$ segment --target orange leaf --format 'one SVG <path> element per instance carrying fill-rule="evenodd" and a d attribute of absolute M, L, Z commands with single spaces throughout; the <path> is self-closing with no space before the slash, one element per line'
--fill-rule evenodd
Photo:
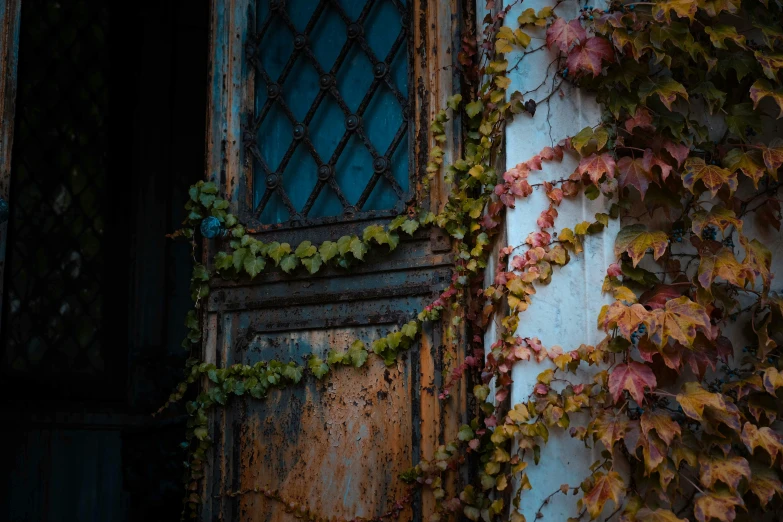
<path fill-rule="evenodd" d="M 667 445 L 671 444 L 675 437 L 681 435 L 681 429 L 679 424 L 673 421 L 669 415 L 664 413 L 660 410 L 643 413 L 640 419 L 641 427 L 643 432 L 647 432 L 654 430 L 657 434 Z"/>
<path fill-rule="evenodd" d="M 689 158 L 685 163 L 685 173 L 683 177 L 683 185 L 694 194 L 694 186 L 697 181 L 702 181 L 707 189 L 711 192 L 714 198 L 722 185 L 728 185 L 730 193 L 734 192 L 738 185 L 737 177 L 736 173 L 715 165 L 709 165 L 701 158 Z"/>
<path fill-rule="evenodd" d="M 678 17 L 693 19 L 697 10 L 697 2 L 690 0 L 660 0 L 655 3 L 653 10 L 653 15 L 657 21 L 661 22 L 665 20 L 667 23 L 671 23 L 670 11 L 674 11 Z"/>
<path fill-rule="evenodd" d="M 750 490 L 759 500 L 764 508 L 774 496 L 776 494 L 783 495 L 783 487 L 777 473 L 773 470 L 760 466 L 751 464 L 751 470 L 752 474 L 749 486 Z"/>
<path fill-rule="evenodd" d="M 622 336 L 629 340 L 632 333 L 642 323 L 646 321 L 650 314 L 641 304 L 633 304 L 628 306 L 619 301 L 616 301 L 607 307 L 603 322 L 603 328 L 607 331 L 617 327 Z"/>
<path fill-rule="evenodd" d="M 771 277 L 770 270 L 772 255 L 769 249 L 755 238 L 749 242 L 745 236 L 740 235 L 740 242 L 747 254 L 741 263 L 751 271 L 755 277 L 761 277 L 765 287 L 769 286 Z"/>
<path fill-rule="evenodd" d="M 688 346 L 692 345 L 696 335 L 696 327 L 700 326 L 705 327 L 710 324 L 709 317 L 702 306 L 692 301 L 686 295 L 676 299 L 668 301 L 663 309 L 653 310 L 649 338 L 659 346 L 664 346 L 670 337 Z"/>
<path fill-rule="evenodd" d="M 711 492 L 707 494 L 700 494 L 696 496 L 694 507 L 694 516 L 698 522 L 707 522 L 714 518 L 724 522 L 732 522 L 736 517 L 736 506 L 745 506 L 742 498 L 725 491 L 719 492 Z"/>
<path fill-rule="evenodd" d="M 726 457 L 713 457 L 702 454 L 699 459 L 699 478 L 701 483 L 708 488 L 712 488 L 718 480 L 719 481 L 730 487 L 732 491 L 736 491 L 741 479 L 745 478 L 749 480 L 751 475 L 750 467 L 746 459 L 738 456 Z"/>
<path fill-rule="evenodd" d="M 696 420 L 703 420 L 705 406 L 718 409 L 726 409 L 726 404 L 722 396 L 716 393 L 707 392 L 699 383 L 690 381 L 685 383 L 680 394 L 676 395 L 676 400 L 681 406 L 684 412 L 687 416 Z"/>
<path fill-rule="evenodd" d="M 614 251 L 615 256 L 619 256 L 626 251 L 631 258 L 635 268 L 648 249 L 652 248 L 654 257 L 657 260 L 665 251 L 668 244 L 668 236 L 663 232 L 659 231 L 653 232 L 649 232 L 645 226 L 640 224 L 626 226 L 619 232 L 615 241 Z"/>
<path fill-rule="evenodd" d="M 742 151 L 739 147 L 728 152 L 723 159 L 723 165 L 728 169 L 733 172 L 737 170 L 741 171 L 753 181 L 755 187 L 758 187 L 758 181 L 762 178 L 765 173 L 762 154 L 759 150 Z"/>
<path fill-rule="evenodd" d="M 591 491 L 584 495 L 583 500 L 585 506 L 592 519 L 597 518 L 603 510 L 605 503 L 610 499 L 614 500 L 615 505 L 619 505 L 620 500 L 625 496 L 625 485 L 618 472 L 611 471 L 606 474 L 599 472 L 595 474 L 595 479 L 594 486 Z"/>
<path fill-rule="evenodd" d="M 655 376 L 650 368 L 643 364 L 638 362 L 633 361 L 626 364 L 619 364 L 612 372 L 609 376 L 609 389 L 613 397 L 615 402 L 618 402 L 624 390 L 628 390 L 634 400 L 639 404 L 643 403 L 644 391 L 645 386 L 651 389 L 655 388 L 657 384 Z"/>
<path fill-rule="evenodd" d="M 742 441 L 751 453 L 755 454 L 756 447 L 760 447 L 766 451 L 770 456 L 772 465 L 775 463 L 778 453 L 783 451 L 783 444 L 779 434 L 768 427 L 763 427 L 759 428 L 748 421 L 743 428 L 741 436 Z"/>
<path fill-rule="evenodd" d="M 754 111 L 760 101 L 760 100 L 766 97 L 771 97 L 778 106 L 779 110 L 778 120 L 783 114 L 783 90 L 774 90 L 767 80 L 759 79 L 750 87 L 750 97 L 754 104 Z"/>
<path fill-rule="evenodd" d="M 698 269 L 698 280 L 702 287 L 706 289 L 710 287 L 715 278 L 719 277 L 735 285 L 742 287 L 745 281 L 743 274 L 743 267 L 736 259 L 732 251 L 726 248 L 721 248 L 716 252 L 712 252 L 706 249 L 700 249 L 700 263 Z"/>
<path fill-rule="evenodd" d="M 629 420 L 626 415 L 617 413 L 613 410 L 608 411 L 604 411 L 596 418 L 591 422 L 590 426 L 594 435 L 602 442 L 607 449 L 611 449 L 615 442 L 622 439 L 625 435 L 629 428 Z"/>
<path fill-rule="evenodd" d="M 778 372 L 777 368 L 771 367 L 766 369 L 764 375 L 763 380 L 764 386 L 767 392 L 771 394 L 772 396 L 776 396 L 776 390 L 781 387 L 783 387 L 783 373 Z"/>
<path fill-rule="evenodd" d="M 687 520 L 678 518 L 672 511 L 658 508 L 654 512 L 647 508 L 642 508 L 635 514 L 635 522 L 688 522 Z"/>
<path fill-rule="evenodd" d="M 701 236 L 703 229 L 708 226 L 714 226 L 724 233 L 728 227 L 733 226 L 740 232 L 743 224 L 742 220 L 738 219 L 733 211 L 719 205 L 714 205 L 709 212 L 701 211 L 695 212 L 692 216 L 692 230 L 695 235 Z"/>

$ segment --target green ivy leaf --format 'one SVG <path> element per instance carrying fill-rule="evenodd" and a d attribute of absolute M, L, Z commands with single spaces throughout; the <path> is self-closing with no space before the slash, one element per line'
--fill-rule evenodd
<path fill-rule="evenodd" d="M 351 248 L 352 236 L 343 236 L 338 239 L 337 244 L 340 254 L 344 256 L 348 252 L 349 252 Z"/>
<path fill-rule="evenodd" d="M 211 278 L 209 272 L 205 266 L 199 263 L 199 264 L 194 265 L 192 276 L 193 280 L 207 281 Z"/>
<path fill-rule="evenodd" d="M 356 259 L 363 260 L 364 256 L 368 250 L 367 246 L 357 237 L 354 237 L 350 243 L 350 250 Z"/>
<path fill-rule="evenodd" d="M 214 265 L 217 270 L 224 270 L 233 267 L 233 256 L 225 252 L 219 252 L 216 256 L 214 260 Z"/>
<path fill-rule="evenodd" d="M 273 242 L 268 245 L 267 253 L 275 262 L 276 266 L 280 264 L 281 261 L 285 255 L 291 253 L 291 248 L 289 244 L 285 243 L 281 244 L 277 242 Z"/>
<path fill-rule="evenodd" d="M 358 368 L 364 365 L 368 357 L 368 353 L 366 349 L 365 344 L 360 340 L 355 340 L 352 344 L 347 353 L 347 356 L 350 361 L 351 365 Z"/>
<path fill-rule="evenodd" d="M 462 425 L 458 433 L 458 439 L 462 441 L 467 441 L 472 440 L 475 436 L 474 432 L 469 425 Z"/>
<path fill-rule="evenodd" d="M 338 244 L 334 242 L 330 241 L 324 241 L 319 248 L 319 253 L 323 261 L 326 262 L 335 257 L 339 252 Z"/>
<path fill-rule="evenodd" d="M 296 257 L 300 258 L 311 257 L 317 252 L 317 248 L 311 244 L 311 242 L 306 240 L 299 244 L 295 251 Z"/>
<path fill-rule="evenodd" d="M 244 267 L 245 271 L 249 274 L 252 280 L 257 275 L 264 269 L 266 261 L 263 257 L 256 257 L 251 254 L 246 256 L 244 260 Z"/>
<path fill-rule="evenodd" d="M 401 226 L 402 230 L 409 235 L 413 235 L 419 227 L 419 222 L 415 220 L 406 219 Z"/>
<path fill-rule="evenodd" d="M 295 363 L 291 363 L 283 368 L 283 376 L 296 383 L 300 381 L 303 375 L 303 368 L 294 364 Z"/>
<path fill-rule="evenodd" d="M 299 259 L 297 258 L 295 254 L 289 254 L 282 258 L 280 263 L 280 267 L 284 272 L 289 273 L 295 269 L 299 263 Z"/>
<path fill-rule="evenodd" d="M 308 361 L 308 367 L 316 378 L 320 380 L 329 372 L 329 366 L 319 357 L 313 354 L 310 357 Z"/>
<path fill-rule="evenodd" d="M 473 118 L 474 117 L 481 112 L 483 108 L 483 104 L 481 100 L 476 100 L 469 103 L 465 106 L 465 110 L 469 117 Z"/>
<path fill-rule="evenodd" d="M 249 251 L 245 248 L 239 248 L 234 251 L 232 256 L 233 258 L 233 264 L 236 271 L 240 272 L 244 265 L 244 261 Z"/>
<path fill-rule="evenodd" d="M 322 264 L 322 259 L 320 255 L 316 253 L 314 256 L 307 258 L 302 259 L 302 263 L 310 274 L 315 274 L 320 268 Z"/>

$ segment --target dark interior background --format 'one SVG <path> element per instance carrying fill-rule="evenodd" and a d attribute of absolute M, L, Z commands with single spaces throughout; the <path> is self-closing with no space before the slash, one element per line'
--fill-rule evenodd
<path fill-rule="evenodd" d="M 176 410 L 156 419 L 151 417 L 180 378 L 186 355 L 180 346 L 185 330 L 182 323 L 189 301 L 190 252 L 186 244 L 175 244 L 164 236 L 178 227 L 189 184 L 203 177 L 208 56 L 208 2 L 204 0 L 109 2 L 102 0 L 24 0 L 22 6 L 17 99 L 1 335 L 0 398 L 6 458 L 0 472 L 0 521 L 138 521 L 178 520 L 181 506 L 183 416 Z"/>

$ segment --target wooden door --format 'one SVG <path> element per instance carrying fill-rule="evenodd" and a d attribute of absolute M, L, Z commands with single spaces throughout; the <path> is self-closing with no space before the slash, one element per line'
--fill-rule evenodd
<path fill-rule="evenodd" d="M 459 47 L 459 3 L 416 0 L 212 0 L 211 89 L 207 130 L 207 178 L 218 183 L 235 213 L 257 239 L 295 244 L 306 239 L 315 243 L 359 232 L 369 224 L 386 222 L 416 206 L 438 211 L 447 189 L 439 178 L 432 181 L 428 196 L 421 188 L 429 146 L 428 123 L 454 88 L 452 50 Z M 284 506 L 253 493 L 230 497 L 230 492 L 260 488 L 278 489 L 290 500 L 325 517 L 353 518 L 379 516 L 407 493 L 398 475 L 456 434 L 461 419 L 447 419 L 437 398 L 444 351 L 453 351 L 459 332 L 430 325 L 416 346 L 389 368 L 377 357 L 361 369 L 342 367 L 321 383 L 310 376 L 293 388 L 271 393 L 267 400 L 240 399 L 212 412 L 211 435 L 216 444 L 208 463 L 203 520 L 290 520 Z M 332 267 L 317 273 L 266 271 L 251 281 L 213 281 L 205 313 L 204 360 L 222 367 L 273 359 L 301 362 L 312 353 L 325 357 L 329 349 L 345 349 L 356 338 L 369 342 L 412 318 L 450 283 L 451 246 L 448 237 L 422 230 L 389 255 L 378 255 L 350 271 Z M 433 500 L 417 496 L 404 512 L 405 518 L 421 519 Z M 205 263 L 227 244 L 219 239 L 205 242 Z M 447 158 L 459 144 L 457 139 L 445 146 Z M 459 389 L 452 400 L 464 400 Z"/>

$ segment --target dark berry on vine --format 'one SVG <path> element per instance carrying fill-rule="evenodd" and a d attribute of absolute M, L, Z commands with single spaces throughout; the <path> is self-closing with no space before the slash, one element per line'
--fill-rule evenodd
<path fill-rule="evenodd" d="M 716 240 L 717 236 L 717 229 L 713 227 L 709 226 L 705 227 L 702 231 L 702 239 L 706 241 L 707 240 Z"/>
<path fill-rule="evenodd" d="M 672 236 L 672 241 L 678 243 L 682 242 L 685 231 L 683 223 L 678 221 L 673 224 L 671 238 Z"/>
<path fill-rule="evenodd" d="M 734 248 L 735 244 L 734 246 L 733 240 L 731 236 L 729 236 L 723 240 L 723 244 L 727 247 L 730 248 Z"/>
<path fill-rule="evenodd" d="M 754 129 L 750 127 L 747 127 L 746 130 L 746 135 L 750 137 L 756 136 L 756 133 Z"/>

